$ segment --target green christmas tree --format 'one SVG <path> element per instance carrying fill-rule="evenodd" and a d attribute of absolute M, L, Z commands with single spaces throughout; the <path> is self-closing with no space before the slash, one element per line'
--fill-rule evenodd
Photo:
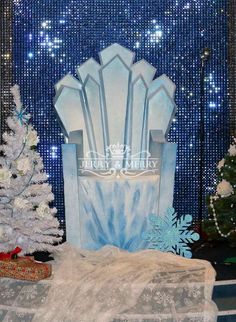
<path fill-rule="evenodd" d="M 227 240 L 231 246 L 236 247 L 236 139 L 233 140 L 235 141 L 231 144 L 227 154 L 217 165 L 217 184 L 216 191 L 215 195 L 207 197 L 209 216 L 203 223 L 203 229 L 206 233 L 209 241 L 216 240 Z"/>

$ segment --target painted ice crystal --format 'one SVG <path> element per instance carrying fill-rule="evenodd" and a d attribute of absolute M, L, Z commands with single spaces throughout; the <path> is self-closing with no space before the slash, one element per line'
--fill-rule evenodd
<path fill-rule="evenodd" d="M 179 218 L 178 218 L 174 208 L 168 208 L 166 212 L 163 216 L 150 215 L 149 218 L 152 229 L 143 234 L 144 239 L 149 242 L 149 248 L 153 249 L 157 249 L 164 252 L 171 252 L 188 258 L 192 258 L 192 253 L 190 248 L 188 244 L 192 243 L 199 239 L 199 234 L 188 228 L 192 225 L 192 215 L 185 215 Z"/>

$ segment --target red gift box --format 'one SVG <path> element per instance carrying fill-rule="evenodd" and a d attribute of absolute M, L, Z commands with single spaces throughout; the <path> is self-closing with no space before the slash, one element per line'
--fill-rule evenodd
<path fill-rule="evenodd" d="M 31 281 L 40 281 L 38 280 L 44 279 L 50 276 L 52 271 L 51 266 L 50 264 L 42 263 L 35 262 L 33 258 L 31 257 L 19 257 L 15 259 L 9 258 L 7 258 L 0 260 L 0 277 L 4 277 Z"/>

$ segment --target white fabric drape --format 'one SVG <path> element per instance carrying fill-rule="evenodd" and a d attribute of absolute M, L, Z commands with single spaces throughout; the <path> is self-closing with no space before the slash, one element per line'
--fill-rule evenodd
<path fill-rule="evenodd" d="M 216 273 L 208 262 L 194 259 L 190 260 L 179 256 L 152 250 L 146 250 L 135 253 L 129 253 L 112 246 L 106 246 L 98 251 L 87 251 L 74 248 L 66 244 L 61 245 L 62 252 L 56 258 L 54 266 L 54 275 L 50 282 L 51 286 L 43 305 L 39 307 L 32 322 L 108 322 L 133 321 L 140 322 L 144 321 L 183 322 L 212 322 L 216 321 L 217 311 L 216 307 L 211 300 L 212 291 Z"/>

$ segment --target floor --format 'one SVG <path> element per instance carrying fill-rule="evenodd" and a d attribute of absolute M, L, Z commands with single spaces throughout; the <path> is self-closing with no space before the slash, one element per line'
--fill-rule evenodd
<path fill-rule="evenodd" d="M 215 303 L 216 303 L 219 310 L 218 318 L 217 322 L 236 322 L 236 278 L 235 280 L 231 280 L 221 281 L 216 282 L 213 293 L 213 299 Z"/>
<path fill-rule="evenodd" d="M 236 257 L 236 248 L 231 247 L 226 243 L 222 242 L 208 243 L 201 242 L 194 244 L 193 253 L 193 258 L 204 259 L 210 261 L 212 265 L 216 271 L 216 281 L 213 293 L 213 299 L 219 309 L 219 313 L 217 322 L 236 322 L 236 264 L 228 264 L 224 263 L 225 259 L 231 257 Z"/>
<path fill-rule="evenodd" d="M 222 242 L 209 243 L 201 241 L 197 243 L 196 242 L 192 250 L 193 254 L 193 258 L 203 259 L 210 261 L 217 273 L 216 278 L 217 281 L 232 280 L 236 280 L 236 263 L 232 264 L 228 264 L 224 263 L 225 259 L 228 258 L 236 257 L 236 248 L 231 247 L 226 243 Z"/>

